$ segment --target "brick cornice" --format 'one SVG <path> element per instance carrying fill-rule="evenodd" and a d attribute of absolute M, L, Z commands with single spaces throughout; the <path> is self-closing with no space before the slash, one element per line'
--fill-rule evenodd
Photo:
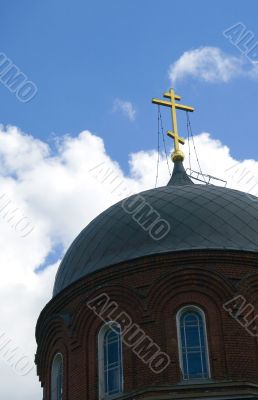
<path fill-rule="evenodd" d="M 93 288 L 96 289 L 104 285 L 106 287 L 109 282 L 122 277 L 131 275 L 140 270 L 148 273 L 155 269 L 162 267 L 178 269 L 184 267 L 205 267 L 208 271 L 213 270 L 217 266 L 223 264 L 224 269 L 228 265 L 241 266 L 243 269 L 248 267 L 253 268 L 257 267 L 258 273 L 258 254 L 249 252 L 212 250 L 206 251 L 195 250 L 197 251 L 191 251 L 149 256 L 108 267 L 101 271 L 88 275 L 73 283 L 48 302 L 39 316 L 36 328 L 36 340 L 40 333 L 42 324 L 49 314 L 55 313 L 64 308 L 76 298 L 88 292 Z"/>

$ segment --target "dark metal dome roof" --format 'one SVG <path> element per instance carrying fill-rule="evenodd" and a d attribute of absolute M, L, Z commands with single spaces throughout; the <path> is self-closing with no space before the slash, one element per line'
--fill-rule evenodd
<path fill-rule="evenodd" d="M 91 273 L 121 262 L 151 255 L 182 251 L 197 250 L 232 250 L 258 252 L 258 198 L 239 191 L 210 185 L 195 185 L 186 174 L 182 164 L 178 162 L 174 168 L 173 174 L 168 186 L 150 190 L 141 193 L 142 198 L 158 212 L 161 218 L 168 222 L 170 226 L 169 232 L 160 240 L 153 240 L 148 230 L 144 230 L 122 206 L 122 202 L 117 203 L 102 213 L 89 224 L 79 235 L 72 244 L 65 255 L 57 273 L 53 294 L 55 295 L 72 283 Z M 130 199 L 134 201 L 138 195 L 134 195 Z"/>

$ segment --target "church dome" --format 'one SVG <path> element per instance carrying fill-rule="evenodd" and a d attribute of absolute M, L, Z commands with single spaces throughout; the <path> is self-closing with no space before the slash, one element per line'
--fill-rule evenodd
<path fill-rule="evenodd" d="M 181 162 L 176 162 L 171 180 L 167 186 L 149 190 L 133 196 L 112 206 L 95 218 L 78 236 L 68 250 L 58 270 L 53 293 L 55 295 L 74 282 L 94 272 L 99 271 L 119 263 L 147 256 L 163 254 L 174 252 L 183 252 L 197 250 L 228 250 L 253 252 L 258 253 L 258 198 L 236 190 L 210 185 L 194 184 L 186 174 Z M 162 230 L 162 222 L 155 233 L 151 231 L 151 219 L 140 211 L 144 210 L 143 203 L 150 208 L 144 211 L 154 212 L 159 221 L 163 222 L 163 234 L 157 235 Z M 139 208 L 134 209 L 138 203 Z"/>
<path fill-rule="evenodd" d="M 45 400 L 83 398 L 91 400 L 133 399 L 137 400 L 160 399 L 222 399 L 258 398 L 257 318 L 258 256 L 258 198 L 239 191 L 207 184 L 194 184 L 183 167 L 184 156 L 179 145 L 185 143 L 177 129 L 176 109 L 193 112 L 193 108 L 174 101 L 181 98 L 171 89 L 163 94 L 165 100 L 153 99 L 152 103 L 170 107 L 172 119 L 172 130 L 167 134 L 174 139 L 174 150 L 171 156 L 174 166 L 173 173 L 167 186 L 148 190 L 131 196 L 107 209 L 85 227 L 72 244 L 65 255 L 57 273 L 52 300 L 43 309 L 38 320 L 36 330 L 37 350 L 35 360 Z M 187 130 L 190 138 L 191 130 L 187 113 Z"/>

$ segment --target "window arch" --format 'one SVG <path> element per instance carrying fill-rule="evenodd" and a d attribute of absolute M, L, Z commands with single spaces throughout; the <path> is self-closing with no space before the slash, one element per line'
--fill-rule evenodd
<path fill-rule="evenodd" d="M 51 400 L 62 400 L 63 396 L 63 357 L 61 353 L 57 353 L 54 358 L 52 363 L 51 374 Z"/>
<path fill-rule="evenodd" d="M 179 358 L 182 375 L 184 380 L 201 379 L 206 379 L 210 377 L 209 355 L 207 337 L 205 315 L 201 309 L 195 306 L 186 306 L 179 311 L 177 315 L 177 328 L 178 336 Z"/>
<path fill-rule="evenodd" d="M 114 322 L 111 322 L 106 324 L 100 329 L 98 341 L 99 370 L 99 393 L 101 399 L 109 397 L 114 397 L 119 394 L 123 393 L 123 370 L 122 351 L 121 330 L 120 325 Z"/>

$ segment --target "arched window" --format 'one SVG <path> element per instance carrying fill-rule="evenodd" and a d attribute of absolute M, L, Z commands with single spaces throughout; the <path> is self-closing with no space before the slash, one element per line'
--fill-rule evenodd
<path fill-rule="evenodd" d="M 61 354 L 62 353 L 57 353 L 54 358 L 53 360 L 51 372 L 51 400 L 62 400 L 63 396 L 63 358 Z"/>
<path fill-rule="evenodd" d="M 120 327 L 117 323 L 111 322 L 104 325 L 101 329 L 99 333 L 98 349 L 99 357 L 99 390 L 100 398 L 105 398 L 117 395 L 123 393 L 123 375 L 122 354 L 121 331 Z"/>
<path fill-rule="evenodd" d="M 204 312 L 196 306 L 187 306 L 180 310 L 177 315 L 177 321 L 178 341 L 180 365 L 183 377 L 184 380 L 199 379 L 206 379 L 210 377 L 208 346 L 206 330 L 206 325 Z"/>

